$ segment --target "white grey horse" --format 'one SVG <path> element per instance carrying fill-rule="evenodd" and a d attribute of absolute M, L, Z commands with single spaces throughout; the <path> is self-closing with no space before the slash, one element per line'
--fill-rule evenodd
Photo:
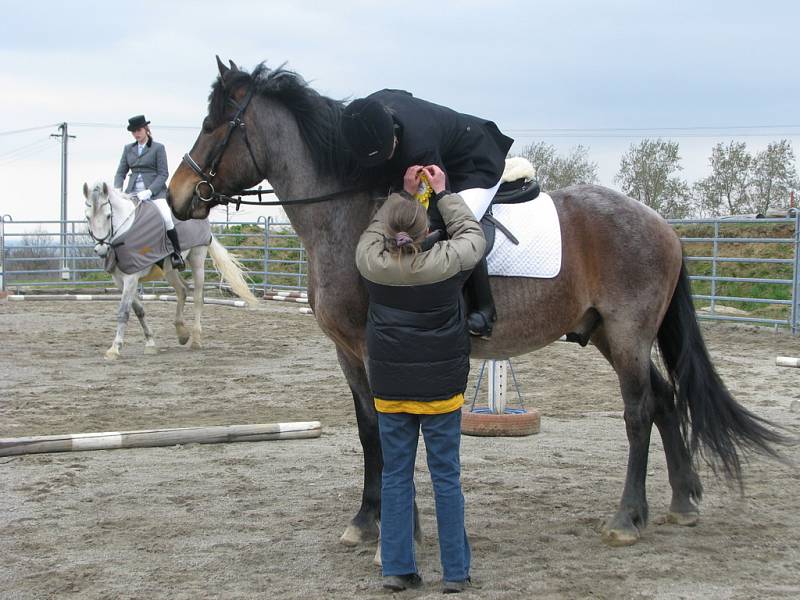
<path fill-rule="evenodd" d="M 194 286 L 194 323 L 190 331 L 184 321 L 183 310 L 189 289 L 177 270 L 172 268 L 170 260 L 163 260 L 163 269 L 165 278 L 175 290 L 177 299 L 175 326 L 180 345 L 190 342 L 191 349 L 201 349 L 202 339 L 201 319 L 203 306 L 204 266 L 206 255 L 210 254 L 215 267 L 225 281 L 229 283 L 234 293 L 253 306 L 258 302 L 249 289 L 240 265 L 212 235 L 210 244 L 185 249 L 182 254 L 192 273 Z M 97 182 L 91 188 L 85 183 L 82 189 L 85 197 L 85 213 L 90 234 L 97 242 L 95 250 L 100 256 L 105 256 L 111 244 L 130 229 L 139 200 L 133 196 L 114 189 L 105 182 Z M 122 272 L 117 264 L 111 271 L 113 279 L 122 292 L 122 298 L 118 308 L 116 334 L 112 344 L 105 354 L 106 359 L 113 360 L 119 358 L 125 330 L 132 307 L 144 331 L 146 353 L 155 353 L 156 347 L 152 332 L 146 323 L 143 303 L 136 296 L 139 281 L 152 273 L 158 266 L 154 264 L 140 271 L 129 274 Z"/>

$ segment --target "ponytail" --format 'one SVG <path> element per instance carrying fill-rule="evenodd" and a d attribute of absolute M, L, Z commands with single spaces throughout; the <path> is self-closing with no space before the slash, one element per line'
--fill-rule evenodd
<path fill-rule="evenodd" d="M 416 254 L 420 252 L 422 243 L 425 239 L 428 229 L 428 222 L 426 210 L 418 201 L 401 196 L 396 196 L 400 199 L 391 206 L 386 216 L 385 224 L 386 246 L 387 251 L 398 256 Z"/>

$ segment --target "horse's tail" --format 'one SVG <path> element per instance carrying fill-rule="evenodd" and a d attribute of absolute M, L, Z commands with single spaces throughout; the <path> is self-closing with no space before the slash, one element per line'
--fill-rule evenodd
<path fill-rule="evenodd" d="M 749 411 L 737 402 L 726 388 L 711 361 L 698 324 L 685 265 L 682 263 L 679 279 L 657 337 L 662 356 L 675 392 L 676 407 L 682 433 L 693 457 L 699 449 L 701 455 L 715 471 L 719 465 L 727 477 L 741 482 L 741 454 L 745 451 L 754 451 L 780 458 L 774 445 L 788 443 L 788 439 L 776 431 L 773 424 Z"/>
<path fill-rule="evenodd" d="M 251 291 L 244 273 L 244 268 L 238 260 L 226 250 L 224 246 L 212 235 L 211 242 L 209 246 L 209 252 L 215 267 L 221 275 L 222 279 L 229 283 L 233 292 L 239 297 L 247 302 L 249 306 L 254 306 L 258 304 L 258 301 Z"/>

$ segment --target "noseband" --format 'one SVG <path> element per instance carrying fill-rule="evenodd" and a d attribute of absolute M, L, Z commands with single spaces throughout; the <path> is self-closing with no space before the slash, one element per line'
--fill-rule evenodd
<path fill-rule="evenodd" d="M 236 103 L 233 99 L 229 100 L 236 105 L 237 110 L 234 116 L 228 123 L 228 128 L 221 143 L 213 152 L 209 167 L 207 172 L 202 169 L 188 152 L 183 157 L 183 162 L 202 179 L 195 185 L 195 195 L 203 202 L 219 201 L 228 199 L 228 197 L 216 192 L 213 185 L 213 181 L 217 173 L 218 166 L 235 130 L 242 130 L 244 141 L 254 166 L 262 180 L 266 178 L 259 166 L 248 137 L 246 125 L 243 118 L 246 110 L 253 96 L 253 89 L 250 88 L 241 103 Z M 201 186 L 207 186 L 208 194 L 204 196 L 201 192 Z"/>

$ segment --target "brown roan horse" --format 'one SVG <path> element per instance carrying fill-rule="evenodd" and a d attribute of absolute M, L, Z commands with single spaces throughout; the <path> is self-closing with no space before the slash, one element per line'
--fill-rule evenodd
<path fill-rule="evenodd" d="M 696 457 L 701 456 L 732 480 L 741 481 L 740 460 L 744 451 L 754 450 L 774 455 L 773 445 L 784 440 L 770 425 L 741 406 L 729 394 L 710 361 L 696 318 L 679 240 L 667 222 L 647 206 L 601 186 L 583 185 L 550 192 L 560 217 L 563 245 L 562 270 L 552 279 L 493 277 L 491 283 L 499 317 L 490 340 L 473 340 L 473 357 L 502 359 L 536 350 L 571 332 L 591 342 L 613 366 L 620 384 L 629 449 L 626 479 L 618 508 L 603 532 L 608 544 L 634 544 L 649 518 L 645 487 L 651 430 L 654 422 L 662 437 L 672 494 L 668 517 L 672 523 L 692 525 L 698 521 L 702 487 L 696 471 Z M 195 144 L 171 178 L 168 201 L 179 219 L 205 218 L 213 205 L 268 178 L 308 254 L 308 296 L 319 326 L 335 343 L 339 362 L 353 394 L 365 465 L 362 505 L 341 538 L 346 545 L 378 538 L 382 461 L 375 410 L 365 367 L 365 324 L 369 299 L 354 262 L 355 245 L 375 212 L 382 190 L 365 191 L 340 138 L 339 121 L 344 104 L 316 93 L 296 73 L 260 65 L 249 74 L 231 62 L 228 68 L 217 59 L 219 73 L 209 97 L 209 111 Z M 650 357 L 657 340 L 666 374 L 662 375 Z M 304 203 L 299 200 L 327 196 L 324 202 Z"/>

